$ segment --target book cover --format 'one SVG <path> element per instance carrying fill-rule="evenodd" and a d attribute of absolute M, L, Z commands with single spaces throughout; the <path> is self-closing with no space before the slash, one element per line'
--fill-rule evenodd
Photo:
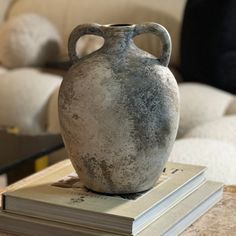
<path fill-rule="evenodd" d="M 107 195 L 94 193 L 84 187 L 75 173 L 68 159 L 45 171 L 44 172 L 12 186 L 3 194 L 3 210 L 9 212 L 62 222 L 97 229 L 124 234 L 136 234 L 156 219 L 162 214 L 193 191 L 204 182 L 204 175 L 205 167 L 179 164 L 170 162 L 167 165 L 161 177 L 154 188 L 148 191 L 142 193 L 123 195 Z"/>
<path fill-rule="evenodd" d="M 223 184 L 211 181 L 207 181 L 193 192 L 181 201 L 166 212 L 155 221 L 138 234 L 137 236 L 177 235 L 182 232 L 197 219 L 218 202 L 222 198 L 223 190 Z M 43 219 L 39 219 L 27 216 L 17 215 L 17 214 L 0 211 L 0 231 L 3 232 L 15 233 L 21 235 L 44 236 L 49 236 L 53 235 L 62 236 L 75 236 L 79 235 L 88 236 L 114 236 L 118 234 L 97 230 L 51 221 Z"/>

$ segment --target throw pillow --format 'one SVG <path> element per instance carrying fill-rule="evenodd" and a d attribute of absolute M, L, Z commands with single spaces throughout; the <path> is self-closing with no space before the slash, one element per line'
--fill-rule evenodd
<path fill-rule="evenodd" d="M 0 125 L 10 127 L 8 126 L 18 127 L 21 133 L 28 134 L 36 134 L 45 133 L 47 130 L 47 118 L 48 102 L 53 91 L 60 85 L 62 77 L 45 73 L 42 73 L 35 69 L 30 69 L 22 68 L 20 69 L 10 70 L 10 71 L 1 75 L 0 78 Z"/>
<path fill-rule="evenodd" d="M 4 68 L 0 66 L 0 74 L 6 73 L 7 70 Z"/>
<path fill-rule="evenodd" d="M 229 115 L 236 114 L 236 96 L 231 102 L 227 108 L 225 112 L 225 115 Z"/>
<path fill-rule="evenodd" d="M 49 133 L 56 134 L 60 133 L 60 129 L 58 113 L 58 103 L 59 85 L 52 93 L 49 99 L 48 103 L 48 107 L 47 116 L 48 114 L 47 121 L 47 132 Z"/>
<path fill-rule="evenodd" d="M 53 25 L 44 17 L 32 13 L 28 14 L 23 14 L 10 19 L 0 26 L 0 61 L 2 65 L 11 68 L 30 66 L 40 66 L 44 64 L 49 61 L 55 60 L 57 58 L 60 51 L 61 39 L 57 31 Z"/>
<path fill-rule="evenodd" d="M 185 134 L 191 129 L 197 126 L 216 119 L 222 117 L 225 113 L 225 111 L 234 97 L 229 93 L 214 88 L 206 85 L 195 83 L 180 83 L 179 87 L 180 93 L 180 120 L 178 134 L 178 138 L 182 137 Z"/>
<path fill-rule="evenodd" d="M 235 145 L 221 141 L 202 138 L 188 138 L 186 139 L 181 139 L 176 141 L 171 154 L 169 160 L 170 161 L 189 164 L 196 165 L 202 165 L 208 167 L 206 174 L 206 178 L 210 180 L 219 181 L 225 183 L 223 184 L 232 185 L 236 184 L 236 173 L 235 169 L 236 163 L 236 149 Z"/>
<path fill-rule="evenodd" d="M 222 141 L 234 144 L 236 148 L 236 115 L 232 115 L 230 116 L 224 116 L 213 121 L 205 123 L 195 127 L 185 134 L 183 138 L 202 138 L 213 139 Z"/>

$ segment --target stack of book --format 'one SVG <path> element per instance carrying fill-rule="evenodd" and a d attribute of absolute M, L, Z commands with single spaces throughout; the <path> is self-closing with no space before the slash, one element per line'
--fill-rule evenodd
<path fill-rule="evenodd" d="M 99 194 L 91 191 L 85 188 L 76 174 L 69 160 L 65 160 L 14 184 L 8 187 L 6 191 L 1 195 L 2 199 L 2 203 L 0 215 L 0 231 L 21 235 L 45 236 L 80 235 L 87 236 L 92 235 L 101 236 L 124 235 L 150 236 L 157 235 L 176 235 L 180 233 L 222 198 L 223 188 L 223 184 L 205 180 L 205 174 L 206 168 L 201 166 L 180 164 L 176 163 L 168 162 L 161 177 L 153 188 L 145 192 L 132 194 L 112 195 Z"/>

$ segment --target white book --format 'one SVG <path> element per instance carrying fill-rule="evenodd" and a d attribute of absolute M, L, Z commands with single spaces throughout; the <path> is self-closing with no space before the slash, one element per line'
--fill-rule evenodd
<path fill-rule="evenodd" d="M 68 159 L 43 172 L 43 174 L 38 174 L 28 179 L 12 186 L 3 194 L 3 210 L 9 213 L 13 213 L 70 224 L 87 228 L 102 230 L 119 234 L 129 235 L 130 234 L 137 234 L 168 210 L 199 187 L 205 180 L 204 173 L 206 168 L 201 166 L 186 165 L 168 162 L 165 171 L 155 186 L 150 190 L 143 193 L 123 195 L 104 195 L 95 193 L 83 187 L 77 175 L 73 172 L 74 170 Z"/>
<path fill-rule="evenodd" d="M 221 199 L 223 194 L 223 184 L 210 181 L 207 181 L 197 189 L 181 201 L 159 217 L 159 218 L 139 233 L 137 236 L 174 236 L 179 234 L 182 232 L 196 220 L 205 213 Z M 53 236 L 51 235 L 63 236 L 114 236 L 119 234 L 92 229 L 47 220 L 43 219 L 38 219 L 33 217 L 17 215 L 17 214 L 0 211 L 0 231 L 11 233 L 18 235 L 39 236 Z"/>

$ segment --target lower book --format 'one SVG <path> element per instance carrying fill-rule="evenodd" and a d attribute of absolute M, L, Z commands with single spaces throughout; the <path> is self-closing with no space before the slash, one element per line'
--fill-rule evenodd
<path fill-rule="evenodd" d="M 102 194 L 95 193 L 84 187 L 80 179 L 75 172 L 69 160 L 65 160 L 50 167 L 41 172 L 8 187 L 3 195 L 2 202 L 2 208 L 5 212 L 37 218 L 50 220 L 77 226 L 88 228 L 119 234 L 128 235 L 132 234 L 136 235 L 167 211 L 191 193 L 205 182 L 205 174 L 206 168 L 201 166 L 168 162 L 163 173 L 153 188 L 145 192 L 140 193 L 112 195 Z"/>
<path fill-rule="evenodd" d="M 147 227 L 136 235 L 139 236 L 156 236 L 160 235 L 171 236 L 180 234 L 182 232 L 197 219 L 205 213 L 221 199 L 223 195 L 223 185 L 220 183 L 211 181 L 207 181 L 185 198 L 162 215 Z M 0 212 L 0 231 L 11 233 L 18 235 L 43 236 L 51 236 L 55 235 L 60 236 L 79 236 L 77 235 L 86 236 L 114 236 L 119 234 L 110 233 L 101 231 L 58 222 L 50 220 L 43 220 L 32 217 L 19 215 L 12 213 L 4 212 Z"/>

